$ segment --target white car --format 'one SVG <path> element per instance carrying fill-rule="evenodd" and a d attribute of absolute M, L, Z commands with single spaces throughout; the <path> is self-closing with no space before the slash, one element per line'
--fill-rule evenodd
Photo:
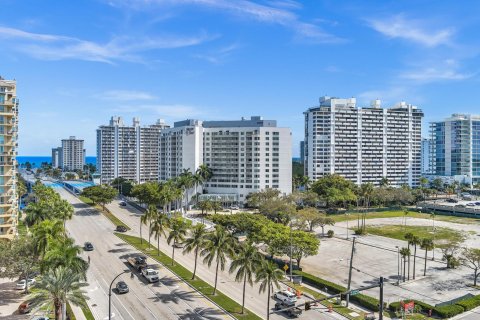
<path fill-rule="evenodd" d="M 144 277 L 151 283 L 159 281 L 158 272 L 153 269 L 149 268 L 143 268 L 141 272 Z"/>
<path fill-rule="evenodd" d="M 295 294 L 291 292 L 286 290 L 281 290 L 283 291 L 279 291 L 274 294 L 274 298 L 288 304 L 291 304 L 297 302 L 297 298 Z"/>
<path fill-rule="evenodd" d="M 25 279 L 23 279 L 16 283 L 16 289 L 21 290 L 25 290 L 26 286 L 26 282 Z M 35 283 L 35 279 L 28 279 L 28 287 L 32 287 Z"/>

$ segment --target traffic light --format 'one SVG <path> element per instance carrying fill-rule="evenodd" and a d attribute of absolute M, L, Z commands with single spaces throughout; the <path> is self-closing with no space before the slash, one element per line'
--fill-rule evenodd
<path fill-rule="evenodd" d="M 311 308 L 311 302 L 306 302 L 305 305 L 305 311 L 312 309 Z"/>

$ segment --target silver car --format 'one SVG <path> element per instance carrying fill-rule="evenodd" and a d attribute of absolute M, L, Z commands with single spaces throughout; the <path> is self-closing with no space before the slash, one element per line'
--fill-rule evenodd
<path fill-rule="evenodd" d="M 119 281 L 118 283 L 117 281 L 116 288 L 118 293 L 127 293 L 129 292 L 129 288 L 127 284 L 123 281 Z"/>

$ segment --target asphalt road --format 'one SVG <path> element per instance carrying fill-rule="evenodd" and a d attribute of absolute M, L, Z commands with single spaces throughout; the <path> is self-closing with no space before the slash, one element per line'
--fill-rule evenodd
<path fill-rule="evenodd" d="M 115 283 L 120 280 L 126 281 L 130 289 L 129 293 L 120 295 L 114 292 L 112 294 L 112 319 L 136 320 L 141 319 L 232 319 L 212 303 L 185 284 L 166 269 L 156 263 L 152 267 L 158 270 L 160 277 L 160 282 L 152 284 L 147 283 L 144 278 L 135 273 L 132 279 L 130 272 L 119 277 Z M 75 208 L 75 213 L 73 219 L 67 222 L 67 230 L 80 246 L 86 241 L 92 242 L 94 246 L 94 251 L 84 253 L 85 259 L 90 256 L 91 264 L 87 275 L 89 285 L 87 289 L 90 299 L 88 303 L 96 319 L 108 319 L 108 287 L 115 276 L 125 270 L 129 270 L 125 260 L 129 257 L 138 254 L 137 250 L 123 242 L 113 234 L 114 227 L 110 221 L 95 210 L 86 205 L 63 189 L 57 189 L 61 196 L 70 202 Z M 149 264 L 155 263 L 152 259 L 148 259 Z"/>
<path fill-rule="evenodd" d="M 121 207 L 118 200 L 116 200 L 107 206 L 110 211 L 132 228 L 128 233 L 139 237 L 141 212 L 129 205 L 126 207 Z M 219 272 L 217 289 L 224 293 L 236 301 L 241 302 L 242 298 L 243 284 L 235 281 L 235 274 L 228 274 L 228 264 L 225 270 Z M 267 306 L 267 293 L 259 293 L 259 286 L 255 284 L 251 287 L 247 285 L 246 294 L 246 307 L 261 317 L 266 318 Z M 346 319 L 335 313 L 328 313 L 324 307 L 316 309 L 312 308 L 312 310 L 303 313 L 298 319 Z M 199 258 L 197 269 L 197 275 L 205 281 L 212 285 L 214 284 L 215 270 L 213 266 L 209 268 L 205 265 L 201 263 Z M 177 249 L 175 255 L 175 260 L 184 266 L 193 268 L 194 262 L 194 253 L 182 255 L 181 249 Z M 167 244 L 166 239 L 162 237 L 160 240 L 160 248 L 163 252 L 171 254 L 171 246 Z M 280 314 L 271 314 L 270 319 L 287 319 L 286 315 Z M 147 240 L 148 236 L 147 226 L 144 225 L 142 232 L 143 238 Z M 270 298 L 270 308 L 274 307 L 275 301 Z M 156 245 L 157 241 L 152 236 L 152 244 Z"/>

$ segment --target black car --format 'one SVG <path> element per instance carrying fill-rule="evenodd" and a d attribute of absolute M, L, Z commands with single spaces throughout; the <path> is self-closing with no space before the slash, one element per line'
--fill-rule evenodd
<path fill-rule="evenodd" d="M 89 242 L 85 242 L 84 247 L 84 251 L 93 251 L 94 249 L 93 245 L 91 245 L 93 244 Z"/>
<path fill-rule="evenodd" d="M 119 281 L 118 283 L 117 281 L 116 288 L 118 293 L 125 293 L 129 292 L 129 288 L 127 284 L 123 281 Z"/>
<path fill-rule="evenodd" d="M 127 206 L 127 203 L 123 201 L 118 204 L 121 206 L 125 206 L 123 207 Z"/>
<path fill-rule="evenodd" d="M 116 228 L 116 231 L 119 232 L 126 232 L 127 230 L 127 228 L 126 227 L 122 225 L 118 225 Z"/>

